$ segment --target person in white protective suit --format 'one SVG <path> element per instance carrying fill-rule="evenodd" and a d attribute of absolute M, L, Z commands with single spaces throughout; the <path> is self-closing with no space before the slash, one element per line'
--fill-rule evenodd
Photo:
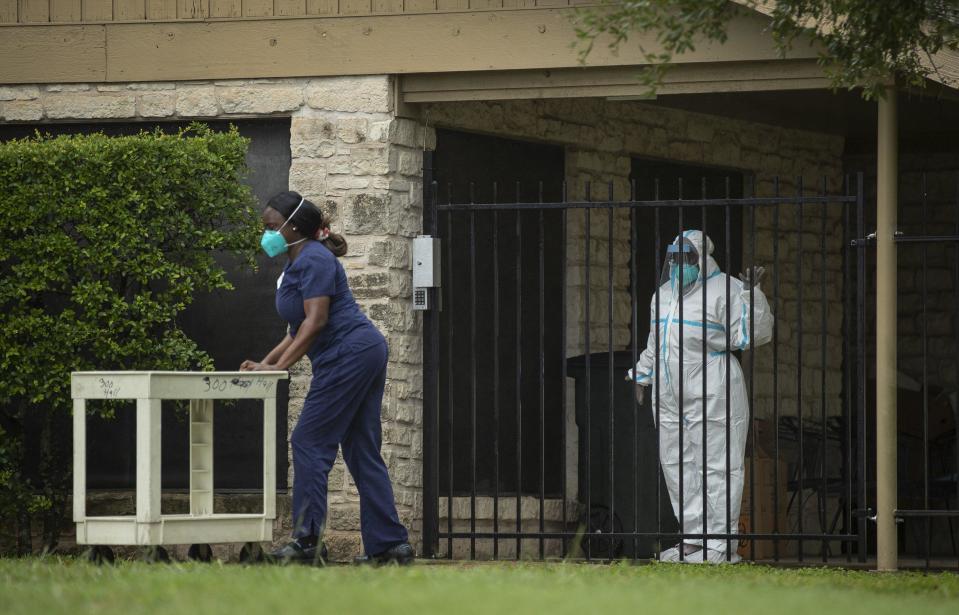
<path fill-rule="evenodd" d="M 673 508 L 686 536 L 681 543 L 662 552 L 659 560 L 666 561 L 682 561 L 704 563 L 738 562 L 737 540 L 709 539 L 706 545 L 694 535 L 736 533 L 738 528 L 744 477 L 743 462 L 749 419 L 748 395 L 740 363 L 731 352 L 760 346 L 771 340 L 774 320 L 767 301 L 758 284 L 765 270 L 757 266 L 737 279 L 722 273 L 711 255 L 715 245 L 700 231 L 690 230 L 677 237 L 668 248 L 658 299 L 654 293 L 651 303 L 651 326 L 647 345 L 635 367 L 626 377 L 636 383 L 636 395 L 641 404 L 651 384 L 658 394 L 660 461 Z M 703 357 L 703 336 L 706 336 L 706 358 Z M 727 522 L 727 478 L 729 494 L 728 527 Z M 705 461 L 703 457 L 704 420 L 705 424 Z M 679 353 L 681 334 L 683 351 L 681 362 Z M 727 442 L 727 389 L 729 405 Z M 727 472 L 727 445 L 730 453 Z M 653 413 L 658 411 L 653 398 Z"/>

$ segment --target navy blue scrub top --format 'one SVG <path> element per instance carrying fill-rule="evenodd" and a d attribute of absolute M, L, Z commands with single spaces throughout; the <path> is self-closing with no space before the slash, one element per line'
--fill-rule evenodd
<path fill-rule="evenodd" d="M 276 306 L 278 314 L 289 324 L 290 335 L 295 338 L 298 329 L 305 318 L 303 300 L 323 296 L 330 297 L 328 321 L 307 353 L 313 365 L 330 355 L 335 358 L 339 346 L 345 342 L 353 352 L 368 347 L 385 340 L 382 335 L 362 312 L 357 304 L 349 287 L 344 268 L 337 257 L 318 241 L 308 240 L 295 260 L 289 261 L 286 265 L 276 291 Z"/>

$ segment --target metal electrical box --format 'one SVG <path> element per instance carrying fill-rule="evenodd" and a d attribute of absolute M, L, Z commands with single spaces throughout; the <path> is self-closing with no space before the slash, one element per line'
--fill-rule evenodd
<path fill-rule="evenodd" d="M 413 244 L 413 310 L 430 310 L 430 298 L 431 294 L 428 289 L 441 287 L 441 244 L 440 239 L 425 235 L 414 237 Z"/>

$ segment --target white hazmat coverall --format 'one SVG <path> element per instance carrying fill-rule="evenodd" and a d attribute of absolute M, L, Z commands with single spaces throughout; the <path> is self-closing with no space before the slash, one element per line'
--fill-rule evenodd
<path fill-rule="evenodd" d="M 731 352 L 760 346 L 771 340 L 774 321 L 767 300 L 758 285 L 752 288 L 752 309 L 749 285 L 720 271 L 712 256 L 714 245 L 701 231 L 692 230 L 675 239 L 667 255 L 665 282 L 660 285 L 658 310 L 656 294 L 651 301 L 651 326 L 647 344 L 629 378 L 653 393 L 652 406 L 655 415 L 658 405 L 660 460 L 674 512 L 686 536 L 681 544 L 660 554 L 662 560 L 679 561 L 679 548 L 686 549 L 685 561 L 718 563 L 727 561 L 727 540 L 710 538 L 703 550 L 701 534 L 713 534 L 737 533 L 738 529 L 744 476 L 744 450 L 749 424 L 748 395 L 740 363 Z M 669 264 L 679 256 L 689 263 L 679 279 L 680 264 Z M 729 561 L 738 561 L 736 540 L 731 540 Z M 683 357 L 680 365 L 680 330 L 682 334 Z M 730 495 L 727 526 L 727 478 Z M 703 355 L 703 337 L 707 338 L 705 362 Z M 703 294 L 707 296 L 704 314 Z M 727 424 L 727 390 L 729 399 Z M 729 327 L 727 347 L 727 314 Z"/>

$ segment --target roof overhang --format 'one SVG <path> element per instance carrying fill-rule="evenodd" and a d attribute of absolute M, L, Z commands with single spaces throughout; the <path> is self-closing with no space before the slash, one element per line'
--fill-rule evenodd
<path fill-rule="evenodd" d="M 640 69 L 636 66 L 616 66 L 610 67 L 568 68 L 541 70 L 486 71 L 465 73 L 434 73 L 402 76 L 399 88 L 403 101 L 410 103 L 461 101 L 590 97 L 602 97 L 622 99 L 642 99 L 650 97 L 650 87 L 641 80 Z M 796 60 L 683 63 L 671 67 L 665 73 L 663 81 L 656 89 L 656 95 L 823 89 L 830 85 L 814 59 Z"/>

